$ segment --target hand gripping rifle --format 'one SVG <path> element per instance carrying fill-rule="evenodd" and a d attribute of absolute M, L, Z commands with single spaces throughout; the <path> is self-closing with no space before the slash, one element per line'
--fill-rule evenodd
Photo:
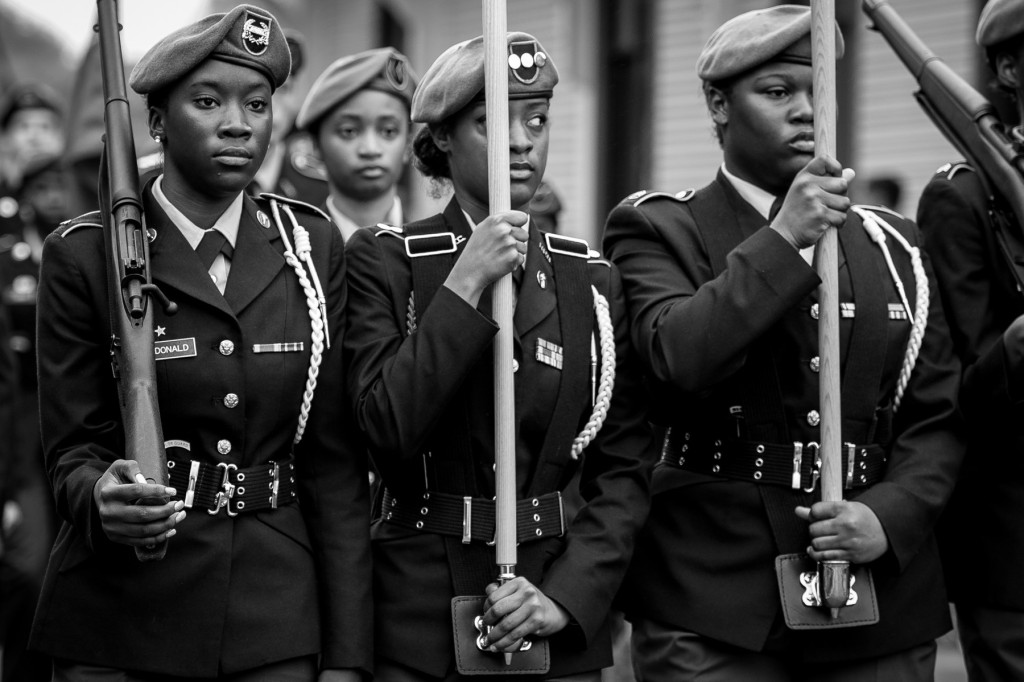
<path fill-rule="evenodd" d="M 1003 254 L 1017 283 L 1018 291 L 1024 292 L 1024 161 L 1019 145 L 1013 142 L 989 101 L 929 50 L 886 0 L 863 0 L 863 10 L 917 81 L 920 88 L 915 97 L 924 110 L 946 138 L 969 162 L 977 171 L 989 200 L 991 223 Z"/>
<path fill-rule="evenodd" d="M 150 280 L 148 239 L 142 223 L 142 207 L 129 107 L 125 87 L 116 0 L 97 0 L 99 37 L 105 110 L 105 133 L 99 180 L 99 195 L 106 247 L 109 301 L 111 316 L 111 366 L 117 383 L 125 438 L 125 458 L 136 461 L 147 482 L 167 485 L 168 478 L 157 394 L 154 354 L 153 308 L 148 305 L 150 296 L 155 296 L 170 315 L 177 309 Z M 167 550 L 165 541 L 150 549 L 136 548 L 139 561 L 161 560 Z M 163 504 L 167 499 L 145 499 L 139 503 Z"/>

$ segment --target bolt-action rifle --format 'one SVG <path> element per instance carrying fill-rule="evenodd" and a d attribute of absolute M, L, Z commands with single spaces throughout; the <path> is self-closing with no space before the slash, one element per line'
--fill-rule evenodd
<path fill-rule="evenodd" d="M 147 482 L 167 485 L 168 477 L 157 393 L 154 353 L 154 313 L 148 297 L 155 296 L 170 315 L 176 309 L 150 280 L 148 239 L 142 221 L 142 206 L 130 115 L 125 86 L 116 0 L 97 0 L 99 38 L 103 81 L 105 132 L 99 182 L 99 196 L 106 247 L 109 303 L 111 318 L 111 365 L 117 382 L 124 433 L 125 459 L 135 460 Z M 162 559 L 167 549 L 166 541 L 149 549 L 137 549 L 136 554 L 141 561 Z M 166 499 L 146 499 L 138 503 L 164 504 Z"/>
<path fill-rule="evenodd" d="M 888 0 L 863 0 L 863 10 L 873 21 L 874 27 L 889 44 L 917 81 L 920 88 L 914 97 L 946 138 L 967 160 L 977 172 L 988 197 L 990 221 L 1005 259 L 1016 281 L 1019 292 L 1024 292 L 1024 165 L 1021 145 L 1014 142 L 989 101 L 933 53 L 918 37 L 889 4 Z"/>

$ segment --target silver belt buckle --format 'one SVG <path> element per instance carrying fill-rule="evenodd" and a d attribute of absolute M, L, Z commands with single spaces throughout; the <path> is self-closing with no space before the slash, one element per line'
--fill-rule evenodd
<path fill-rule="evenodd" d="M 462 544 L 470 544 L 472 540 L 472 531 L 471 527 L 472 519 L 472 498 L 469 496 L 463 496 L 463 503 L 462 536 Z"/>
<path fill-rule="evenodd" d="M 272 462 L 273 466 L 272 473 L 271 492 L 270 501 L 272 509 L 277 509 L 278 505 L 279 483 L 279 464 L 276 462 Z"/>
<path fill-rule="evenodd" d="M 226 514 L 231 517 L 237 516 L 237 512 L 233 512 L 229 506 L 229 502 L 233 498 L 235 491 L 235 485 L 230 482 L 230 472 L 238 469 L 236 464 L 218 463 L 216 467 L 224 469 L 221 485 L 221 489 L 216 495 L 213 507 L 207 510 L 210 515 L 215 515 L 219 512 L 221 508 L 225 508 Z"/>
<path fill-rule="evenodd" d="M 200 466 L 200 462 L 196 460 L 191 460 L 187 489 L 184 499 L 184 504 L 185 508 L 193 508 L 195 493 Z"/>

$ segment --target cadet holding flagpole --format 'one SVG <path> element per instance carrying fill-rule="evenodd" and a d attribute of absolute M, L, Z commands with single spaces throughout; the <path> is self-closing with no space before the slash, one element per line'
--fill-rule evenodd
<path fill-rule="evenodd" d="M 704 188 L 673 193 L 640 191 L 626 198 L 608 217 L 605 248 L 624 276 L 634 340 L 651 381 L 655 421 L 665 430 L 660 465 L 654 470 L 652 507 L 620 600 L 633 625 L 633 658 L 639 680 L 763 681 L 930 680 L 934 671 L 935 639 L 950 628 L 933 528 L 954 483 L 964 448 L 955 398 L 960 374 L 914 223 L 882 207 L 852 206 L 846 195 L 852 174 L 829 153 L 833 132 L 815 132 L 831 109 L 818 103 L 819 32 L 812 44 L 812 11 L 806 6 L 780 5 L 735 16 L 716 30 L 702 49 L 696 67 L 724 157 L 718 176 Z M 826 601 L 813 563 L 849 562 L 856 579 L 844 603 L 845 581 L 840 574 L 837 604 Z M 824 278 L 812 266 L 815 245 L 835 237 L 836 248 L 817 254 L 819 268 L 838 271 L 825 293 L 818 293 Z M 835 338 L 819 339 L 824 314 L 836 313 Z M 820 28 L 834 33 L 836 57 L 842 55 L 842 40 L 834 20 L 826 18 Z M 831 360 L 843 382 L 818 380 Z"/>
<path fill-rule="evenodd" d="M 461 680 L 465 675 L 513 672 L 541 679 L 593 680 L 612 662 L 607 611 L 632 553 L 633 537 L 646 515 L 652 443 L 643 418 L 638 368 L 630 348 L 617 272 L 583 241 L 542 232 L 525 212 L 546 168 L 553 90 L 559 78 L 554 59 L 533 35 L 498 29 L 500 58 L 492 64 L 508 90 L 498 103 L 486 85 L 483 36 L 449 47 L 422 77 L 413 100 L 412 120 L 426 124 L 413 145 L 420 168 L 436 182 L 450 184 L 455 194 L 442 214 L 400 227 L 377 227 L 355 232 L 347 247 L 350 293 L 345 347 L 358 418 L 385 486 L 381 517 L 373 526 L 377 679 L 414 681 Z M 499 303 L 490 294 L 505 279 L 515 304 L 509 307 L 510 357 L 497 354 Z M 489 137 L 495 125 L 492 103 L 507 110 L 505 162 L 488 161 Z M 515 535 L 506 542 L 494 499 L 499 487 L 511 489 Z M 573 519 L 566 517 L 561 495 L 578 470 L 584 506 Z M 495 402 L 496 368 L 509 373 L 512 406 L 500 407 Z M 488 177 L 507 186 L 507 210 L 495 213 Z M 498 454 L 497 429 L 510 427 L 508 459 Z M 498 469 L 507 460 L 512 473 L 498 482 Z M 496 560 L 505 575 L 499 585 Z"/>

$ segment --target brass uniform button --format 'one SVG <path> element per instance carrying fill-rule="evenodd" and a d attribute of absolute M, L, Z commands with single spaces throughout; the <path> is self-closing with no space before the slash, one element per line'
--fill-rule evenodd
<path fill-rule="evenodd" d="M 820 413 L 816 410 L 812 410 L 807 413 L 807 422 L 810 426 L 815 427 L 819 425 L 820 421 Z"/>
<path fill-rule="evenodd" d="M 239 403 L 239 398 L 237 394 L 233 393 L 228 393 L 223 399 L 223 403 L 227 408 L 232 409 L 236 407 Z"/>
<path fill-rule="evenodd" d="M 230 453 L 232 449 L 232 445 L 231 442 L 225 439 L 220 439 L 217 444 L 217 448 L 218 452 L 222 455 L 226 455 Z"/>
<path fill-rule="evenodd" d="M 231 355 L 235 349 L 235 345 L 232 341 L 228 340 L 222 340 L 219 345 L 219 351 L 222 355 L 227 356 Z"/>

